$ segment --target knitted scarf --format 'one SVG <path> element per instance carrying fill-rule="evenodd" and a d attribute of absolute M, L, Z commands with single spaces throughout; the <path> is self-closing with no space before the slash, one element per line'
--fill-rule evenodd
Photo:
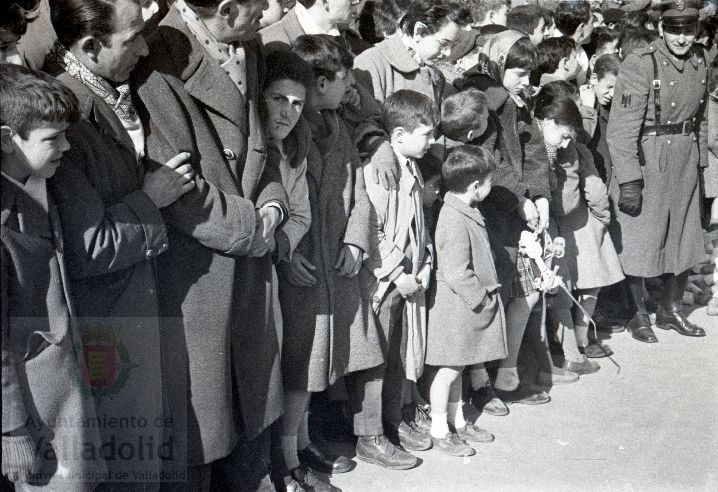
<path fill-rule="evenodd" d="M 59 43 L 55 43 L 49 54 L 50 59 L 54 61 L 70 75 L 80 81 L 95 94 L 106 102 L 119 119 L 135 125 L 138 121 L 138 116 L 131 100 L 129 82 L 114 86 L 104 79 L 96 75 L 92 72 L 69 51 Z"/>

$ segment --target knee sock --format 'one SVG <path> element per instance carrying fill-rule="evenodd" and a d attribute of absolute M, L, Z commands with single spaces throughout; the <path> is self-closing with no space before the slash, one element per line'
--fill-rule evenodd
<path fill-rule="evenodd" d="M 453 402 L 448 402 L 448 420 L 456 429 L 460 429 L 464 427 L 467 423 L 464 418 L 463 411 L 463 401 L 457 401 Z"/>
<path fill-rule="evenodd" d="M 297 453 L 297 435 L 283 435 L 280 437 L 283 456 L 287 469 L 291 471 L 300 465 Z"/>
<path fill-rule="evenodd" d="M 517 367 L 498 367 L 497 376 L 494 385 L 496 389 L 507 391 L 513 391 L 519 386 L 519 379 L 517 369 Z"/>
<path fill-rule="evenodd" d="M 571 362 L 583 362 L 583 355 L 578 351 L 577 337 L 573 325 L 573 321 L 570 309 L 554 308 L 551 315 L 558 321 L 558 333 L 564 353 L 565 359 Z"/>
<path fill-rule="evenodd" d="M 431 420 L 430 436 L 437 438 L 442 438 L 446 436 L 449 432 L 448 424 L 447 419 L 447 412 L 440 413 L 436 413 L 432 411 L 431 414 L 432 422 Z"/>
<path fill-rule="evenodd" d="M 576 310 L 575 314 L 574 325 L 575 332 L 578 345 L 582 347 L 588 346 L 589 342 L 588 337 L 589 321 L 586 315 L 580 310 Z M 595 310 L 598 294 L 600 289 L 589 289 L 580 292 L 579 299 L 580 304 L 588 314 L 592 316 Z"/>
<path fill-rule="evenodd" d="M 307 448 L 311 443 L 309 435 L 308 424 L 308 413 L 309 412 L 305 411 L 299 425 L 297 437 L 297 446 L 299 450 L 303 450 Z"/>

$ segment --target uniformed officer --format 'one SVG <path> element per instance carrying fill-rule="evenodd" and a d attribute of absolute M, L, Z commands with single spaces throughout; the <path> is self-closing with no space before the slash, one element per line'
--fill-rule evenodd
<path fill-rule="evenodd" d="M 660 276 L 664 284 L 663 297 L 657 311 L 656 326 L 663 329 L 674 329 L 685 336 L 705 336 L 704 330 L 687 320 L 682 309 L 682 297 L 689 269 L 699 263 L 704 257 L 699 205 L 699 162 L 707 158 L 706 123 L 703 118 L 707 95 L 707 68 L 702 48 L 694 45 L 701 3 L 688 0 L 664 2 L 660 25 L 664 37 L 628 56 L 621 66 L 617 80 L 607 134 L 616 179 L 611 182 L 611 193 L 617 208 L 613 236 L 637 311 L 628 326 L 634 338 L 647 343 L 657 342 L 646 309 L 643 293 L 643 279 Z"/>

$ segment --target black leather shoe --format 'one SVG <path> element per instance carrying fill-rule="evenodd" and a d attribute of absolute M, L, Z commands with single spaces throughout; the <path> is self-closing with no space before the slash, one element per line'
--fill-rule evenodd
<path fill-rule="evenodd" d="M 344 456 L 339 456 L 335 458 L 328 457 L 318 445 L 314 443 L 310 443 L 305 449 L 298 451 L 298 455 L 300 462 L 309 466 L 315 470 L 325 473 L 345 473 L 351 471 L 354 467 L 354 462 Z"/>
<path fill-rule="evenodd" d="M 390 424 L 386 424 L 385 429 L 394 440 L 407 450 L 414 451 L 424 451 L 432 448 L 432 441 L 429 433 L 421 429 L 413 422 L 407 423 L 403 421 L 397 426 Z"/>
<path fill-rule="evenodd" d="M 607 357 L 613 354 L 612 350 L 609 345 L 594 341 L 585 347 L 578 347 L 580 353 L 584 354 L 588 358 L 600 358 Z"/>
<path fill-rule="evenodd" d="M 360 460 L 394 470 L 404 470 L 413 468 L 420 463 L 417 457 L 403 450 L 389 441 L 383 434 L 377 436 L 362 436 L 358 438 L 356 448 L 356 456 Z"/>
<path fill-rule="evenodd" d="M 431 419 L 428 408 L 413 402 L 404 406 L 402 409 L 403 420 L 411 425 L 413 422 L 419 429 L 428 433 L 431 427 Z"/>
<path fill-rule="evenodd" d="M 666 310 L 665 308 L 659 306 L 656 315 L 656 326 L 661 329 L 668 330 L 672 329 L 685 336 L 696 337 L 701 337 L 705 336 L 705 331 L 700 327 L 692 323 L 686 318 L 684 313 L 679 309 Z"/>
<path fill-rule="evenodd" d="M 290 471 L 291 476 L 301 487 L 304 491 L 325 492 L 340 492 L 342 490 L 322 480 L 319 476 L 315 475 L 311 469 L 301 466 Z"/>
<path fill-rule="evenodd" d="M 504 416 L 509 413 L 509 409 L 499 397 L 490 383 L 471 393 L 471 402 L 478 411 L 494 416 Z"/>
<path fill-rule="evenodd" d="M 496 393 L 503 402 L 507 404 L 513 404 L 513 403 L 529 405 L 536 405 L 548 403 L 551 399 L 549 395 L 544 391 L 535 391 L 520 383 L 516 390 L 508 391 L 501 390 L 497 388 L 495 389 Z"/>
<path fill-rule="evenodd" d="M 650 318 L 646 315 L 637 313 L 628 323 L 628 328 L 631 333 L 633 338 L 644 343 L 654 343 L 659 342 L 651 327 Z"/>

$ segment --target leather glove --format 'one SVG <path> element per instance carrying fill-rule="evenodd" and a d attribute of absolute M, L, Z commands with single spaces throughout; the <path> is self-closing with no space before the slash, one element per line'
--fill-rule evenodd
<path fill-rule="evenodd" d="M 620 195 L 618 203 L 618 207 L 620 211 L 630 216 L 635 217 L 641 213 L 642 203 L 642 196 L 643 180 L 637 180 L 625 183 L 619 185 Z"/>
<path fill-rule="evenodd" d="M 400 173 L 398 164 L 393 150 L 388 141 L 383 141 L 376 149 L 371 159 L 371 164 L 373 171 L 374 182 L 381 185 L 384 189 L 388 190 L 398 188 L 398 177 Z"/>
<path fill-rule="evenodd" d="M 31 437 L 26 433 L 22 435 L 12 436 L 2 436 L 2 474 L 8 478 L 11 482 L 26 482 L 34 472 L 35 462 L 35 449 Z"/>

